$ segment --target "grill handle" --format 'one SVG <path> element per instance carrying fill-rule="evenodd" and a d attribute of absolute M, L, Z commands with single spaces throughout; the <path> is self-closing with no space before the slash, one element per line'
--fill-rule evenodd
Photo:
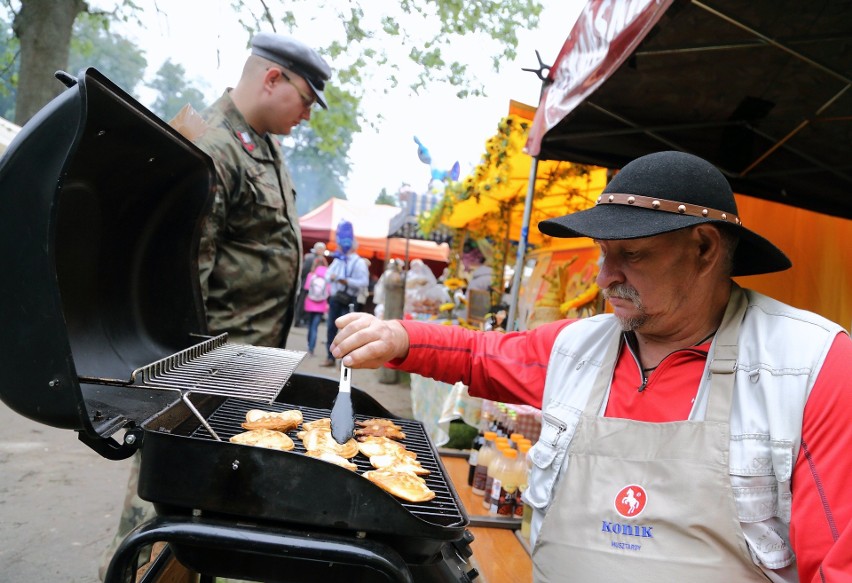
<path fill-rule="evenodd" d="M 125 434 L 123 443 L 120 443 L 115 439 L 111 437 L 106 438 L 102 437 L 94 438 L 82 431 L 78 431 L 78 439 L 103 457 L 110 460 L 117 461 L 126 459 L 133 455 L 139 448 L 144 435 L 141 429 L 135 428 Z"/>
<path fill-rule="evenodd" d="M 182 544 L 213 550 L 245 552 L 252 555 L 282 556 L 315 561 L 368 566 L 388 576 L 391 581 L 399 583 L 413 583 L 413 577 L 404 560 L 394 549 L 378 542 L 325 534 L 321 538 L 308 536 L 298 532 L 254 525 L 250 528 L 236 527 L 233 523 L 201 517 L 159 516 L 134 530 L 123 540 L 111 560 L 103 583 L 123 583 L 131 573 L 141 547 L 159 541 L 172 543 L 178 547 Z"/>

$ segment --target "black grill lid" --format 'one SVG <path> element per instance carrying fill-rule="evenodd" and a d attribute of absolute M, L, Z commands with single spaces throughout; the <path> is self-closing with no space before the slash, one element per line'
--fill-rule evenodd
<path fill-rule="evenodd" d="M 75 83 L 52 101 L 24 126 L 0 161 L 0 254 L 4 259 L 5 276 L 0 291 L 0 398 L 16 412 L 47 425 L 99 434 L 92 422 L 101 413 L 87 409 L 86 391 L 99 392 L 98 399 L 109 399 L 109 394 L 81 383 L 79 377 L 129 379 L 133 370 L 195 344 L 206 329 L 196 265 L 199 228 L 212 188 L 213 165 L 209 157 L 93 68 L 81 72 Z"/>

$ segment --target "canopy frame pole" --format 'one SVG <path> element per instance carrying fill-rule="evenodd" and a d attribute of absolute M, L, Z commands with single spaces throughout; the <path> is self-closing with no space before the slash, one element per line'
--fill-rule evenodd
<path fill-rule="evenodd" d="M 537 176 L 538 164 L 538 157 L 532 157 L 532 161 L 531 165 L 521 230 L 518 245 L 517 255 L 513 277 L 510 300 L 507 328 L 507 332 L 517 330 L 516 316 L 521 280 L 525 265 L 525 260 L 528 238 L 528 234 Z"/>

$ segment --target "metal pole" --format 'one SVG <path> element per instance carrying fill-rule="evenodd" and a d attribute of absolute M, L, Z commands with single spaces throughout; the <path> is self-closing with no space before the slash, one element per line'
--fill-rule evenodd
<path fill-rule="evenodd" d="M 535 190 L 538 162 L 538 158 L 533 156 L 531 166 L 521 231 L 518 244 L 518 248 L 511 293 L 507 326 L 506 328 L 508 332 L 517 330 L 516 316 L 520 285 L 525 263 L 525 255 L 527 246 L 529 226 L 531 216 L 531 212 Z"/>

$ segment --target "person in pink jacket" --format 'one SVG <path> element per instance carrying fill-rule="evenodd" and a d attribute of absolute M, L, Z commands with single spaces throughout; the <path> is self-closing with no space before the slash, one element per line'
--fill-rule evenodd
<path fill-rule="evenodd" d="M 319 256 L 314 259 L 312 268 L 306 279 L 304 288 L 306 292 L 304 303 L 304 312 L 306 316 L 308 325 L 308 333 L 307 338 L 309 355 L 313 356 L 316 344 L 318 328 L 323 316 L 329 309 L 328 298 L 330 294 L 330 284 L 326 278 L 327 262 L 323 256 Z"/>

